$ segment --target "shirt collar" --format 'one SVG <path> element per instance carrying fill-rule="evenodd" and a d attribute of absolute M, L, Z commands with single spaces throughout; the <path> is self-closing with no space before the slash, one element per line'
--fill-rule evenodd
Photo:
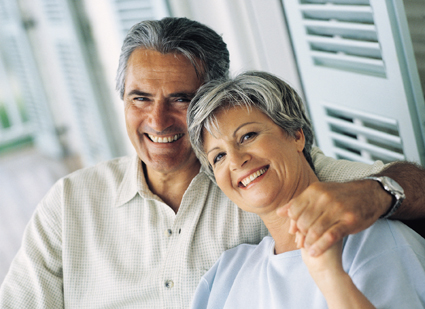
<path fill-rule="evenodd" d="M 155 199 L 161 201 L 156 195 L 152 193 L 147 185 L 143 169 L 143 163 L 137 155 L 134 155 L 124 174 L 123 180 L 118 188 L 118 193 L 117 198 L 115 203 L 115 207 L 119 207 L 124 205 L 135 197 L 137 193 L 142 197 L 148 199 Z M 215 183 L 214 177 L 205 172 L 205 168 L 201 166 L 199 174 L 205 174 Z"/>
<path fill-rule="evenodd" d="M 155 198 L 154 194 L 150 191 L 145 178 L 142 165 L 143 163 L 137 155 L 136 154 L 128 165 L 121 183 L 118 188 L 118 193 L 115 205 L 117 207 L 123 206 L 125 204 L 135 197 L 136 194 L 138 193 L 143 197 L 150 199 L 154 199 Z"/>

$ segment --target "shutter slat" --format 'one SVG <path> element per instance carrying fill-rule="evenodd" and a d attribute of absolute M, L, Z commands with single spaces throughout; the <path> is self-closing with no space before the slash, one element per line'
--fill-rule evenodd
<path fill-rule="evenodd" d="M 369 138 L 383 141 L 393 146 L 401 147 L 401 139 L 399 136 L 395 136 L 387 133 L 360 126 L 353 123 L 329 117 L 325 117 L 328 124 L 335 125 L 335 127 L 345 130 L 354 134 L 360 134 L 364 135 Z"/>
<path fill-rule="evenodd" d="M 311 49 L 316 51 L 341 52 L 350 55 L 354 55 L 367 57 L 371 58 L 382 59 L 379 43 L 375 42 L 369 42 L 361 41 L 339 38 L 332 38 L 320 36 L 307 35 L 306 38 L 310 45 Z"/>
<path fill-rule="evenodd" d="M 374 155 L 381 156 L 385 158 L 390 161 L 399 160 L 405 160 L 405 155 L 392 151 L 363 142 L 346 136 L 331 132 L 330 137 L 335 141 L 337 141 L 348 147 L 352 147 L 353 149 L 360 150 L 365 150 L 374 154 Z"/>
<path fill-rule="evenodd" d="M 347 71 L 351 71 L 359 73 L 366 73 L 377 76 L 381 77 L 385 77 L 386 75 L 384 63 L 382 60 L 370 58 L 359 57 L 348 55 L 341 53 L 329 53 L 318 51 L 311 51 L 311 55 L 313 59 L 315 65 L 339 69 Z"/>
<path fill-rule="evenodd" d="M 311 3 L 320 4 L 335 4 L 354 5 L 369 5 L 371 1 L 367 0 L 301 0 L 300 2 L 303 4 L 313 4 Z"/>
<path fill-rule="evenodd" d="M 374 162 L 373 160 L 369 159 L 355 153 L 345 150 L 341 148 L 335 148 L 332 148 L 332 150 L 339 159 L 346 159 L 367 164 L 373 164 Z"/>
<path fill-rule="evenodd" d="M 340 5 L 302 5 L 300 8 L 302 13 L 305 19 L 314 19 L 325 20 L 330 19 L 342 21 L 350 21 L 373 24 L 373 12 L 370 6 L 362 6 Z"/>

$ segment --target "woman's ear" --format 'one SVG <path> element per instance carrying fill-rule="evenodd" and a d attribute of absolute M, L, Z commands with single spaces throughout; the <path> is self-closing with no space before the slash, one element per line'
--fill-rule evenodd
<path fill-rule="evenodd" d="M 296 147 L 299 152 L 302 152 L 304 150 L 305 144 L 305 137 L 302 129 L 300 128 L 295 134 L 295 139 Z"/>

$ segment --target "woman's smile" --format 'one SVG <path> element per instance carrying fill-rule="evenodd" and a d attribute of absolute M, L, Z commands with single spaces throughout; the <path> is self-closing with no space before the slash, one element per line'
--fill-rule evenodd
<path fill-rule="evenodd" d="M 280 127 L 276 124 L 266 115 L 256 108 L 234 107 L 218 111 L 215 115 L 216 129 L 211 133 L 204 129 L 204 149 L 215 176 L 217 183 L 226 195 L 242 209 L 259 214 L 269 212 L 290 200 L 298 188 L 301 163 L 303 157 L 304 137 L 301 130 L 297 138 L 291 137 Z"/>
<path fill-rule="evenodd" d="M 247 187 L 249 184 L 255 180 L 259 179 L 258 178 L 266 173 L 269 167 L 268 166 L 266 167 L 260 168 L 260 169 L 251 174 L 247 177 L 243 179 L 239 182 L 239 186 L 243 187 Z"/>

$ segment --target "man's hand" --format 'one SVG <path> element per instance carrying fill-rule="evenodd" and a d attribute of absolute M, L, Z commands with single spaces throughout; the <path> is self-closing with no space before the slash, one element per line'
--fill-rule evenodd
<path fill-rule="evenodd" d="M 373 180 L 361 180 L 345 183 L 329 183 L 317 182 L 310 185 L 305 191 L 278 210 L 278 215 L 283 216 L 288 216 L 291 220 L 290 233 L 294 234 L 298 232 L 304 235 L 304 246 L 312 256 L 319 256 L 334 244 L 349 234 L 356 233 L 365 229 L 372 225 L 391 205 L 392 201 L 392 196 L 384 190 L 378 182 Z"/>

